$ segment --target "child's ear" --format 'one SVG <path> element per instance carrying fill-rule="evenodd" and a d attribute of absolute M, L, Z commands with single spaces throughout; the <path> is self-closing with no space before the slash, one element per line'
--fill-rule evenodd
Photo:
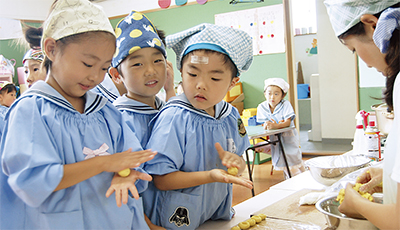
<path fill-rule="evenodd" d="M 51 38 L 46 38 L 43 43 L 43 47 L 42 48 L 44 51 L 47 57 L 52 61 L 54 61 L 56 47 L 56 43 L 55 39 Z"/>
<path fill-rule="evenodd" d="M 118 84 L 121 84 L 122 82 L 122 78 L 119 72 L 118 73 L 118 69 L 114 67 L 110 67 L 108 71 L 108 72 L 111 76 L 113 81 Z"/>
<path fill-rule="evenodd" d="M 236 84 L 240 79 L 239 77 L 234 77 L 231 81 L 228 91 L 230 91 Z"/>

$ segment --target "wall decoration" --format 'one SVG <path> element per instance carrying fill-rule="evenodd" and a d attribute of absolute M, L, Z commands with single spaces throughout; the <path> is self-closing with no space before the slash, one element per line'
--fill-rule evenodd
<path fill-rule="evenodd" d="M 205 4 L 207 1 L 208 0 L 196 0 L 198 4 Z"/>
<path fill-rule="evenodd" d="M 227 26 L 245 31 L 253 38 L 253 55 L 257 55 L 277 53 L 281 53 L 285 52 L 284 28 L 283 13 L 283 3 L 275 5 L 244 10 L 220 14 L 215 14 L 215 24 L 220 25 Z"/>
<path fill-rule="evenodd" d="M 175 0 L 175 4 L 178 6 L 181 6 L 186 4 L 187 2 L 187 0 Z"/>
<path fill-rule="evenodd" d="M 308 52 L 308 56 L 312 56 L 317 54 L 318 53 L 317 50 L 317 40 L 318 39 L 314 38 L 312 44 L 311 42 L 312 46 L 311 48 L 308 48 L 304 51 L 306 51 L 307 54 Z"/>
<path fill-rule="evenodd" d="M 158 3 L 160 7 L 164 9 L 169 7 L 171 3 L 171 0 L 158 0 Z"/>

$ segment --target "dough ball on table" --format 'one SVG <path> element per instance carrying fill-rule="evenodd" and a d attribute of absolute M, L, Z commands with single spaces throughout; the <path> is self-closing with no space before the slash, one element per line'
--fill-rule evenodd
<path fill-rule="evenodd" d="M 267 216 L 264 214 L 258 214 L 259 217 L 261 217 L 261 220 L 265 220 Z"/>
<path fill-rule="evenodd" d="M 253 219 L 257 222 L 255 223 L 259 223 L 263 220 L 262 219 L 260 216 L 256 215 L 254 216 L 252 216 L 251 219 Z"/>
<path fill-rule="evenodd" d="M 232 167 L 228 168 L 227 172 L 231 175 L 236 176 L 238 173 L 238 168 L 236 167 Z"/>
<path fill-rule="evenodd" d="M 240 225 L 237 226 L 241 227 L 239 228 L 243 230 L 246 229 L 250 228 L 250 223 L 246 222 L 248 221 L 244 221 L 238 224 Z"/>
<path fill-rule="evenodd" d="M 239 226 L 235 226 L 230 229 L 232 230 L 241 230 Z"/>

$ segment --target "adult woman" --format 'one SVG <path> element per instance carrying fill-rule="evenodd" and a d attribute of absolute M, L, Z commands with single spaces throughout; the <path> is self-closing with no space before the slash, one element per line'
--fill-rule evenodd
<path fill-rule="evenodd" d="M 374 169 L 361 175 L 358 182 L 370 182 L 362 188 L 368 191 L 376 191 L 378 185 L 383 177 L 384 197 L 384 204 L 379 204 L 371 202 L 361 197 L 357 192 L 352 189 L 352 185 L 347 185 L 346 190 L 346 195 L 343 203 L 339 206 L 339 210 L 349 216 L 363 216 L 376 226 L 382 229 L 394 228 L 400 229 L 400 157 L 395 156 L 400 149 L 398 138 L 400 134 L 400 78 L 397 79 L 400 68 L 400 33 L 398 24 L 400 20 L 400 1 L 390 1 L 386 0 L 380 1 L 370 0 L 372 1 L 348 0 L 341 1 L 327 0 L 325 2 L 332 25 L 336 35 L 344 45 L 352 51 L 357 53 L 369 67 L 373 67 L 387 77 L 386 86 L 386 90 L 384 94 L 384 98 L 389 107 L 393 109 L 395 113 L 395 118 L 392 130 L 388 137 L 385 149 L 385 157 L 383 169 Z"/>

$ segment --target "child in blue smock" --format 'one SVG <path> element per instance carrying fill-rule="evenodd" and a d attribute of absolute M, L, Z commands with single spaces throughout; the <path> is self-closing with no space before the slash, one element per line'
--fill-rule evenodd
<path fill-rule="evenodd" d="M 229 219 L 233 217 L 232 207 L 232 182 L 252 189 L 252 182 L 241 177 L 229 175 L 226 170 L 230 167 L 237 167 L 240 175 L 245 168 L 245 162 L 241 156 L 249 145 L 249 140 L 237 109 L 222 100 L 226 94 L 237 82 L 241 73 L 249 68 L 252 61 L 252 39 L 247 33 L 232 28 L 208 24 L 201 24 L 185 31 L 166 37 L 166 44 L 175 51 L 177 58 L 177 68 L 181 71 L 183 89 L 185 93 L 170 99 L 156 117 L 152 132 L 147 147 L 159 152 L 155 158 L 145 164 L 145 170 L 153 175 L 155 188 L 149 187 L 143 195 L 146 214 L 156 224 L 169 229 L 194 229 L 209 219 Z M 153 203 L 149 203 L 145 201 L 149 196 Z"/>
<path fill-rule="evenodd" d="M 280 78 L 270 78 L 265 80 L 264 93 L 266 100 L 258 105 L 257 110 L 257 122 L 262 122 L 265 129 L 277 129 L 289 127 L 294 125 L 295 114 L 290 102 L 284 99 L 289 88 L 289 84 Z M 300 149 L 299 137 L 296 129 L 283 132 L 281 139 L 289 167 L 292 175 L 305 170 L 302 160 L 302 153 Z M 271 145 L 272 159 L 272 163 L 275 170 L 284 170 L 285 174 L 285 178 L 288 178 L 288 174 L 285 162 L 280 149 L 279 144 L 275 145 Z M 274 135 L 269 137 L 272 141 L 276 141 L 277 137 Z"/>
<path fill-rule="evenodd" d="M 1 213 L 1 223 L 7 222 L 9 228 L 40 229 L 149 229 L 144 219 L 142 202 L 134 199 L 128 195 L 129 190 L 135 198 L 139 199 L 138 193 L 143 191 L 151 177 L 139 168 L 135 168 L 144 162 L 153 158 L 155 153 L 148 150 L 144 151 L 134 133 L 126 124 L 120 112 L 104 98 L 89 91 L 102 81 L 115 51 L 115 34 L 104 12 L 86 0 L 77 0 L 72 3 L 64 0 L 55 3 L 49 16 L 44 23 L 43 28 L 42 48 L 45 54 L 44 64 L 48 72 L 46 82 L 38 81 L 13 104 L 6 116 L 6 123 L 1 141 L 2 165 L 4 173 L 8 176 L 8 183 L 17 197 L 10 193 L 11 200 L 1 200 L 1 206 L 13 207 L 13 199 L 20 199 L 25 203 L 25 207 L 16 207 Z M 127 168 L 134 168 L 127 177 L 122 177 L 115 173 Z"/>
<path fill-rule="evenodd" d="M 168 77 L 166 54 L 165 47 L 154 26 L 146 16 L 139 12 L 135 11 L 131 11 L 129 15 L 120 21 L 117 25 L 115 30 L 121 32 L 117 39 L 117 48 L 118 52 L 112 59 L 112 67 L 108 70 L 114 81 L 125 86 L 128 92 L 115 100 L 114 105 L 120 110 L 126 119 L 128 124 L 136 134 L 143 147 L 145 147 L 150 136 L 151 128 L 149 125 L 150 121 L 159 111 L 165 103 L 156 95 L 163 86 L 166 89 L 167 95 L 174 94 L 173 77 L 172 67 Z M 133 31 L 140 31 L 140 36 L 134 38 L 129 35 Z"/>

